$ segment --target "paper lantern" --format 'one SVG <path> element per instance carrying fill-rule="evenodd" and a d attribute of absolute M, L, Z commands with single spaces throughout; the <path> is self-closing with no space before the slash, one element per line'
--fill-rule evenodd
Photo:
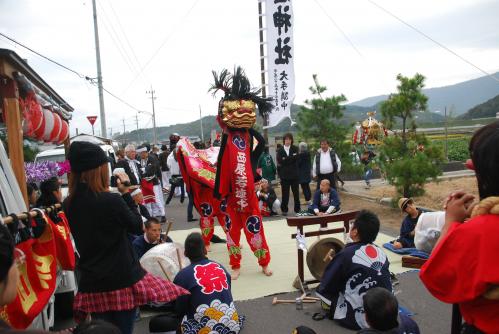
<path fill-rule="evenodd" d="M 33 129 L 33 136 L 38 140 L 42 140 L 44 135 L 45 123 L 45 117 L 40 105 L 35 101 L 32 101 L 30 105 L 31 105 L 30 110 L 32 119 Z"/>
<path fill-rule="evenodd" d="M 54 113 L 51 111 L 47 109 L 43 109 L 43 113 L 45 121 L 44 132 L 42 139 L 46 142 L 50 141 L 51 137 L 51 134 L 54 127 L 55 120 Z"/>
<path fill-rule="evenodd" d="M 69 134 L 69 125 L 67 121 L 62 120 L 61 126 L 61 130 L 59 134 L 59 136 L 57 142 L 59 144 L 65 141 L 67 138 Z"/>
<path fill-rule="evenodd" d="M 54 119 L 54 126 L 51 132 L 49 141 L 51 142 L 55 142 L 58 140 L 60 133 L 62 125 L 62 120 L 60 116 L 56 113 L 53 113 Z"/>

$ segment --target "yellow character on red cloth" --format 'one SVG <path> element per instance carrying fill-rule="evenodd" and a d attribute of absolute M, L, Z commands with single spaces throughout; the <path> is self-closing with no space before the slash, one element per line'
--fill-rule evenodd
<path fill-rule="evenodd" d="M 212 87 L 214 94 L 221 89 L 225 94 L 219 105 L 219 110 L 217 119 L 223 131 L 220 152 L 218 157 L 214 196 L 219 199 L 226 198 L 230 221 L 225 223 L 228 234 L 227 245 L 230 257 L 230 264 L 233 270 L 233 279 L 238 278 L 241 258 L 240 243 L 241 229 L 244 229 L 245 236 L 264 273 L 269 276 L 273 273 L 267 268 L 270 261 L 270 252 L 265 237 L 262 219 L 255 191 L 254 181 L 255 165 L 259 157 L 252 157 L 253 137 L 258 134 L 252 128 L 256 120 L 256 106 L 262 117 L 272 109 L 271 99 L 258 96 L 260 91 L 252 88 L 242 69 L 238 67 L 232 75 L 225 69 L 218 75 L 214 72 L 215 83 Z"/>

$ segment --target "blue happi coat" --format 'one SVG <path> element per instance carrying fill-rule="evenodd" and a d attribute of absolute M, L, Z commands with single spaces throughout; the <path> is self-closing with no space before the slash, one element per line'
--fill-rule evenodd
<path fill-rule="evenodd" d="M 380 248 L 373 244 L 367 244 L 356 242 L 345 245 L 345 248 L 336 255 L 326 268 L 320 284 L 316 291 L 321 300 L 330 306 L 332 316 L 336 320 L 343 326 L 352 329 L 359 329 L 368 327 L 365 319 L 362 296 L 371 288 L 376 287 L 382 287 L 392 291 L 389 269 L 389 262 L 386 255 Z"/>

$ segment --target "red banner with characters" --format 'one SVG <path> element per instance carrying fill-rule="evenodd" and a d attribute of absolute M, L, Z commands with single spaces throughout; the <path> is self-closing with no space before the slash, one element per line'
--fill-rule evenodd
<path fill-rule="evenodd" d="M 56 214 L 46 216 L 47 221 L 51 226 L 53 231 L 56 251 L 56 256 L 57 262 L 63 270 L 71 270 L 71 271 L 75 269 L 75 254 L 70 235 L 69 223 L 68 222 L 64 212 L 62 211 Z"/>
<path fill-rule="evenodd" d="M 46 224 L 43 232 L 39 237 L 26 240 L 15 246 L 24 253 L 26 257 L 25 262 L 18 267 L 20 279 L 17 289 L 17 295 L 14 302 L 0 309 L 0 317 L 14 328 L 21 329 L 26 329 L 47 304 L 56 287 L 57 264 L 56 263 L 56 249 L 53 231 L 50 224 Z"/>

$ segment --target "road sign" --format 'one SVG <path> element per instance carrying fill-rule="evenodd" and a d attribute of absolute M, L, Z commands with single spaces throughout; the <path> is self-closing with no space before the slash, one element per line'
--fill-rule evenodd
<path fill-rule="evenodd" d="M 97 118 L 97 116 L 87 116 L 88 121 L 90 122 L 92 126 L 93 126 Z"/>

